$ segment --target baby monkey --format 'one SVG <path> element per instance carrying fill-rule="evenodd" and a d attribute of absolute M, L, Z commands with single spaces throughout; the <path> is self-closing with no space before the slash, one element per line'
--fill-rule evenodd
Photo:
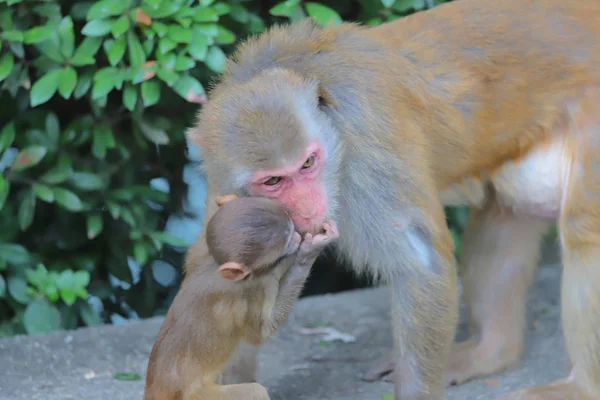
<path fill-rule="evenodd" d="M 144 400 L 269 400 L 266 388 L 256 382 L 231 385 L 217 385 L 217 380 L 235 350 L 242 340 L 253 345 L 261 344 L 272 335 L 287 318 L 300 293 L 315 260 L 323 248 L 338 237 L 337 225 L 329 219 L 323 226 L 324 232 L 316 235 L 306 234 L 303 241 L 292 220 L 282 206 L 270 199 L 258 197 L 237 198 L 233 194 L 216 199 L 220 208 L 208 222 L 205 234 L 208 250 L 188 277 L 175 298 L 163 323 L 151 353 L 148 367 Z"/>

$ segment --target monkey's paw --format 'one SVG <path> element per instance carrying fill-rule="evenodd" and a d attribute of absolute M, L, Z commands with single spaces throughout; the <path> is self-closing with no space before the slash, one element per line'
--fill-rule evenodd
<path fill-rule="evenodd" d="M 323 229 L 324 233 L 320 233 L 313 236 L 313 235 L 309 233 L 305 234 L 304 240 L 300 246 L 300 250 L 305 253 L 311 253 L 322 250 L 327 245 L 339 237 L 337 226 L 333 220 L 327 220 L 323 225 Z"/>
<path fill-rule="evenodd" d="M 473 339 L 469 339 L 460 343 L 454 343 L 452 351 L 450 355 L 448 366 L 446 373 L 446 383 L 449 385 L 460 385 L 473 379 L 491 375 L 509 368 L 519 361 L 520 357 L 520 346 L 516 345 L 511 346 L 505 343 L 490 341 L 483 342 Z"/>

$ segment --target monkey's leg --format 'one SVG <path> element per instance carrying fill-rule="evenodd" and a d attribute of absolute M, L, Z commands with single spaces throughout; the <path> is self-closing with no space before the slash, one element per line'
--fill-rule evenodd
<path fill-rule="evenodd" d="M 221 377 L 221 383 L 224 385 L 257 382 L 258 358 L 259 346 L 254 346 L 242 341 L 230 359 L 224 372 Z"/>
<path fill-rule="evenodd" d="M 465 299 L 468 306 L 471 339 L 455 345 L 451 354 L 446 378 L 448 382 L 459 384 L 475 377 L 487 375 L 508 367 L 519 359 L 524 343 L 526 316 L 526 294 L 538 262 L 541 241 L 543 234 L 548 228 L 549 223 L 516 216 L 508 211 L 499 211 L 496 200 L 493 196 L 483 209 L 473 209 L 463 237 L 462 276 Z M 365 375 L 365 379 L 371 381 L 381 378 L 386 381 L 392 381 L 394 365 L 391 356 L 386 356 L 379 364 Z"/>
<path fill-rule="evenodd" d="M 550 227 L 548 222 L 515 215 L 508 210 L 500 210 L 494 197 L 491 197 L 483 209 L 473 209 L 463 237 L 463 251 L 461 260 L 464 297 L 468 307 L 470 338 L 464 342 L 455 344 L 450 357 L 446 378 L 449 384 L 460 384 L 474 378 L 488 375 L 510 367 L 520 359 L 525 342 L 526 322 L 526 296 L 539 260 L 541 241 L 544 233 Z"/>
<path fill-rule="evenodd" d="M 502 400 L 591 400 L 600 399 L 600 163 L 600 141 L 598 137 L 600 130 L 592 130 L 595 137 L 587 136 L 588 142 L 578 148 L 579 153 L 570 169 L 570 173 L 559 224 L 563 254 L 563 272 L 561 292 L 561 315 L 567 350 L 572 367 L 568 378 L 550 384 L 527 389 L 502 396 Z M 573 139 L 578 140 L 590 132 L 579 131 Z"/>
<path fill-rule="evenodd" d="M 243 383 L 245 384 L 223 385 L 215 385 L 203 386 L 199 389 L 190 390 L 187 394 L 183 396 L 183 400 L 270 400 L 270 398 L 265 387 L 257 383 Z"/>
<path fill-rule="evenodd" d="M 452 247 L 451 237 L 445 222 L 443 211 L 440 207 L 442 224 L 430 229 L 417 229 L 409 228 L 404 233 L 405 243 L 401 243 L 404 255 L 399 270 L 391 273 L 392 320 L 394 329 L 395 368 L 394 373 L 394 394 L 396 400 L 440 400 L 444 398 L 444 373 L 451 347 L 458 317 L 458 301 L 456 267 Z"/>

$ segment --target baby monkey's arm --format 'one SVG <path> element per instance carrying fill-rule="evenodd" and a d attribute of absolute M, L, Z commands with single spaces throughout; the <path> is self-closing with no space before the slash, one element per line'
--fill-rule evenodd
<path fill-rule="evenodd" d="M 281 279 L 278 292 L 271 315 L 271 318 L 264 323 L 263 328 L 263 337 L 268 338 L 274 333 L 287 318 L 299 296 L 304 284 L 317 257 L 326 246 L 339 237 L 339 235 L 336 224 L 333 220 L 329 220 L 323 224 L 324 233 L 321 233 L 314 236 L 309 233 L 307 233 L 299 247 L 294 264 L 288 269 Z"/>

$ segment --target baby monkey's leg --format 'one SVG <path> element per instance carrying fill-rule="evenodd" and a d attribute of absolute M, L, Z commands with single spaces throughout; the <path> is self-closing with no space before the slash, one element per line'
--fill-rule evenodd
<path fill-rule="evenodd" d="M 270 400 L 270 398 L 265 387 L 257 383 L 242 383 L 244 384 L 222 385 L 210 385 L 204 386 L 199 389 L 190 390 L 187 394 L 183 396 L 183 400 Z"/>

